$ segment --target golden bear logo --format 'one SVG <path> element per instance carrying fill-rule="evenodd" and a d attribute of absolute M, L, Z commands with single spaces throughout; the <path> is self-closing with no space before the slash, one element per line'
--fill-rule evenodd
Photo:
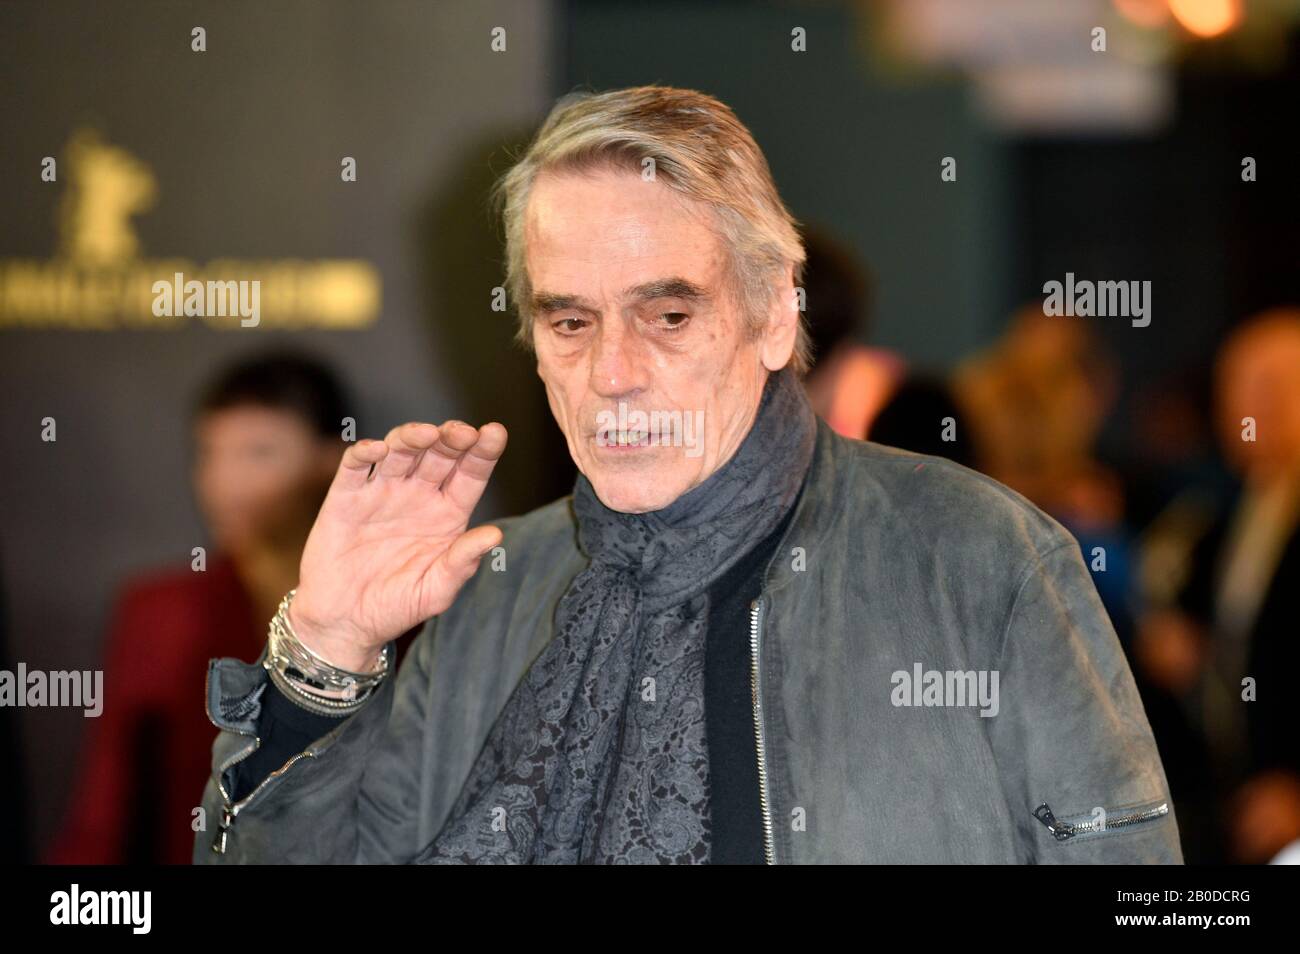
<path fill-rule="evenodd" d="M 371 325 L 380 317 L 383 279 L 372 262 L 361 259 L 241 259 L 225 257 L 198 264 L 178 254 L 155 260 L 145 258 L 132 218 L 155 207 L 159 190 L 152 168 L 125 148 L 110 143 L 100 131 L 84 127 L 73 132 L 60 159 L 59 196 L 54 208 L 59 233 L 57 254 L 51 258 L 0 258 L 0 327 L 103 329 L 120 327 L 143 328 L 174 326 L 176 318 L 202 318 L 216 328 L 252 328 L 262 323 L 279 328 L 355 329 Z M 182 221 L 192 222 L 197 216 L 192 211 Z"/>
<path fill-rule="evenodd" d="M 83 265 L 94 266 L 116 265 L 134 258 L 140 249 L 130 217 L 152 208 L 157 196 L 156 180 L 147 166 L 124 149 L 106 144 L 94 130 L 78 130 L 71 138 L 66 150 L 65 164 L 68 168 L 68 186 L 60 203 L 61 253 Z"/>

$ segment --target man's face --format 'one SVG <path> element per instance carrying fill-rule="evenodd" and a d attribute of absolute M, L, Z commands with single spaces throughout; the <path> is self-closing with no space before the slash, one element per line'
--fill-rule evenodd
<path fill-rule="evenodd" d="M 706 208 L 635 172 L 610 168 L 578 173 L 542 173 L 534 184 L 525 219 L 526 265 L 533 290 L 533 338 L 552 413 L 565 434 L 573 460 L 606 506 L 625 513 L 660 510 L 703 481 L 729 460 L 751 427 L 768 373 L 785 365 L 793 345 L 795 316 L 792 284 L 777 295 L 790 313 L 754 340 L 728 287 L 725 251 Z"/>
<path fill-rule="evenodd" d="M 1227 457 L 1243 474 L 1266 477 L 1283 473 L 1294 476 L 1300 473 L 1300 364 L 1300 324 L 1271 324 L 1251 329 L 1229 344 L 1220 360 L 1218 371 L 1218 430 Z M 1243 440 L 1243 421 L 1246 417 L 1255 420 L 1254 440 Z"/>

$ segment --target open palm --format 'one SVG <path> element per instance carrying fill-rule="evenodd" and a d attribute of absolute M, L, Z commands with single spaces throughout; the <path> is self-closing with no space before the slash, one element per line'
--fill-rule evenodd
<path fill-rule="evenodd" d="M 446 610 L 475 571 L 482 556 L 502 541 L 501 530 L 488 524 L 468 531 L 468 523 L 508 438 L 504 426 L 493 422 L 478 429 L 457 420 L 442 424 L 410 423 L 394 428 L 383 441 L 363 440 L 347 449 L 306 543 L 290 619 L 302 643 L 334 665 L 359 671 L 369 669 L 385 644 L 416 624 Z"/>

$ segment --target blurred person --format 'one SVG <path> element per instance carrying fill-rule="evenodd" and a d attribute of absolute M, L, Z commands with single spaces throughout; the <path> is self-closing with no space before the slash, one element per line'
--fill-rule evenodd
<path fill-rule="evenodd" d="M 821 228 L 809 227 L 804 234 L 806 261 L 804 271 L 805 313 L 812 350 L 812 364 L 803 381 L 813 410 L 839 435 L 861 440 L 869 439 L 889 446 L 944 457 L 969 466 L 972 462 L 971 446 L 964 427 L 958 429 L 952 442 L 942 440 L 943 419 L 958 412 L 952 394 L 942 380 L 922 375 L 913 376 L 901 356 L 890 350 L 868 346 L 862 342 L 868 332 L 873 293 L 871 276 L 858 262 L 853 250 Z"/>
<path fill-rule="evenodd" d="M 981 470 L 1023 494 L 1072 528 L 1087 529 L 1112 526 L 1122 517 L 1122 490 L 1118 477 L 1096 457 L 1096 441 L 1115 400 L 1117 373 L 1084 320 L 1045 316 L 1040 302 L 1021 308 L 1002 337 L 991 349 L 961 364 L 953 381 L 960 404 L 967 409 Z"/>
<path fill-rule="evenodd" d="M 1297 621 L 1300 617 L 1300 309 L 1286 308 L 1260 314 L 1234 331 L 1222 347 L 1215 368 L 1216 427 L 1223 454 L 1240 480 L 1240 488 L 1193 548 L 1176 606 L 1155 609 L 1143 622 L 1136 645 L 1138 663 L 1145 675 L 1180 702 L 1200 743 L 1209 772 L 1199 796 L 1212 803 L 1213 837 L 1204 850 L 1211 861 L 1216 855 L 1242 863 L 1264 863 L 1300 836 L 1300 752 L 1289 688 L 1300 661 Z M 1243 680 L 1253 680 L 1257 697 L 1247 700 Z"/>
<path fill-rule="evenodd" d="M 1169 691 L 1158 668 L 1154 673 L 1142 655 L 1152 645 L 1147 636 L 1163 623 L 1178 623 L 1178 616 L 1162 612 L 1175 606 L 1190 577 L 1192 552 L 1214 523 L 1233 491 L 1234 481 L 1222 461 L 1214 437 L 1210 373 L 1200 372 L 1181 371 L 1142 385 L 1130 403 L 1129 512 L 1142 529 L 1135 546 L 1135 605 L 1137 634 L 1130 649 L 1135 679 L 1162 755 L 1174 799 L 1179 806 L 1184 853 L 1188 864 L 1221 863 L 1225 858 L 1218 822 L 1212 772 L 1203 737 L 1193 726 L 1182 694 Z M 1198 660 L 1188 655 L 1193 675 Z M 1176 652 L 1178 642 L 1164 644 Z"/>
<path fill-rule="evenodd" d="M 908 374 L 901 381 L 870 425 L 869 439 L 875 442 L 927 455 L 943 457 L 967 467 L 977 468 L 973 443 L 961 418 L 961 410 L 949 385 L 940 378 L 923 375 Z M 945 438 L 951 422 L 951 439 Z"/>
<path fill-rule="evenodd" d="M 870 274 L 860 265 L 852 249 L 821 228 L 809 227 L 804 234 L 806 257 L 802 286 L 805 298 L 805 314 L 811 348 L 812 365 L 803 381 L 813 410 L 839 435 L 865 440 L 872 421 L 891 396 L 907 366 L 896 353 L 862 343 L 869 327 L 873 290 Z"/>
<path fill-rule="evenodd" d="M 191 822 L 207 775 L 211 741 L 216 731 L 194 694 L 214 654 L 256 659 L 265 640 L 265 620 L 274 613 L 280 594 L 296 581 L 303 545 L 344 448 L 341 431 L 348 404 L 336 376 L 316 361 L 288 353 L 245 360 L 222 373 L 203 393 L 193 414 L 192 487 L 212 540 L 204 570 L 180 569 L 148 574 L 127 584 L 116 603 L 105 642 L 105 711 L 92 722 L 66 820 L 46 859 L 54 863 L 188 863 L 193 836 Z"/>
<path fill-rule="evenodd" d="M 1223 462 L 1214 437 L 1210 374 L 1206 371 L 1183 370 L 1152 381 L 1140 382 L 1127 406 L 1130 415 L 1125 442 L 1130 451 L 1126 462 L 1127 510 L 1134 525 L 1144 527 L 1144 536 L 1152 530 L 1180 535 L 1185 527 L 1198 538 L 1216 509 L 1236 484 Z"/>
<path fill-rule="evenodd" d="M 1065 525 L 1078 540 L 1086 559 L 1105 569 L 1094 572 L 1094 581 L 1124 645 L 1131 636 L 1132 583 L 1130 534 L 1126 526 L 1123 484 L 1118 474 L 1097 456 L 1097 440 L 1116 399 L 1118 374 L 1110 355 L 1102 348 L 1085 319 L 1045 316 L 1041 301 L 1026 305 L 1015 314 L 1005 334 L 990 348 L 960 364 L 953 378 L 954 392 L 972 436 L 978 469 L 1021 493 Z"/>
<path fill-rule="evenodd" d="M 754 138 L 726 104 L 699 92 L 655 86 L 564 96 L 502 182 L 509 295 L 579 474 L 572 496 L 494 526 L 468 524 L 507 442 L 503 425 L 412 422 L 347 448 L 304 551 L 299 578 L 272 618 L 263 664 L 215 660 L 209 710 L 220 727 L 203 806 L 222 824 L 195 837 L 195 862 L 819 863 L 836 862 L 1177 863 L 1181 858 L 1164 774 L 1126 663 L 1074 542 L 1062 527 L 1014 493 L 965 467 L 840 436 L 814 414 L 800 380 L 810 351 L 794 295 L 805 256 L 800 237 Z M 268 722 L 266 699 L 283 696 L 321 719 L 324 733 L 304 749 L 280 748 L 280 769 L 263 778 L 240 772 Z M 428 619 L 405 664 L 394 673 L 392 639 Z M 698 442 L 673 432 L 673 413 L 699 421 Z M 961 673 L 961 689 L 936 687 L 940 673 Z M 1094 807 L 1106 808 L 1111 828 L 1093 825 Z"/>

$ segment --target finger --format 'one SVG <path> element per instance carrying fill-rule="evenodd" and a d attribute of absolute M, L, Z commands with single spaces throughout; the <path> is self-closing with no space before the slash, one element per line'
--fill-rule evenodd
<path fill-rule="evenodd" d="M 410 422 L 394 428 L 385 437 L 384 442 L 389 448 L 389 454 L 376 469 L 377 476 L 395 478 L 405 478 L 414 471 L 425 451 L 439 439 L 439 429 L 431 424 L 419 422 Z"/>
<path fill-rule="evenodd" d="M 454 578 L 463 582 L 471 577 L 476 570 L 482 557 L 500 544 L 503 539 L 503 532 L 493 525 L 484 525 L 463 533 L 453 542 L 444 555 L 447 570 Z"/>
<path fill-rule="evenodd" d="M 346 491 L 352 491 L 365 487 L 372 465 L 381 462 L 390 451 L 383 441 L 364 439 L 348 446 L 344 452 L 333 482 L 334 486 Z"/>
<path fill-rule="evenodd" d="M 417 477 L 436 486 L 441 486 L 449 474 L 454 470 L 464 453 L 475 444 L 479 436 L 477 429 L 461 421 L 447 420 L 439 429 L 439 437 L 420 461 L 415 471 Z"/>
<path fill-rule="evenodd" d="M 472 511 L 481 497 L 497 462 L 505 451 L 508 435 L 503 425 L 493 422 L 484 425 L 478 432 L 478 439 L 472 447 L 468 448 L 444 483 L 442 489 L 449 498 L 467 513 Z"/>

